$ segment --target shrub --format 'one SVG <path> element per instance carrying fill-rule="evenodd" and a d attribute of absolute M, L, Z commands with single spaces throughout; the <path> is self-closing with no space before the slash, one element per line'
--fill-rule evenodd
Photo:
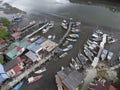
<path fill-rule="evenodd" d="M 2 17 L 0 19 L 0 23 L 1 23 L 5 26 L 9 26 L 10 25 L 10 21 L 6 18 Z"/>
<path fill-rule="evenodd" d="M 6 39 L 4 40 L 8 39 L 9 34 L 5 29 L 5 28 L 0 27 L 0 39 Z"/>

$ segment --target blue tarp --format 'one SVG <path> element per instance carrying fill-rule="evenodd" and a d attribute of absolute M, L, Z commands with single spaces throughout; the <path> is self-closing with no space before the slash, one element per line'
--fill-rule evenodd
<path fill-rule="evenodd" d="M 35 43 L 40 44 L 45 40 L 42 38 L 40 38 L 36 40 Z"/>
<path fill-rule="evenodd" d="M 9 78 L 4 69 L 2 64 L 0 64 L 0 84 L 5 80 L 8 78 Z"/>

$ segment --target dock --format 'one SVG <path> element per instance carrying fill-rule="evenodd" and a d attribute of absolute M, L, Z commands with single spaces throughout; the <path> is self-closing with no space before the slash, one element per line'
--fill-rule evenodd
<path fill-rule="evenodd" d="M 101 44 L 100 42 L 100 47 L 99 51 L 97 55 L 94 59 L 91 65 L 93 66 L 94 69 L 97 65 L 99 61 L 99 59 L 101 55 L 102 51 L 104 48 L 106 41 L 107 34 L 103 34 L 103 38 Z"/>

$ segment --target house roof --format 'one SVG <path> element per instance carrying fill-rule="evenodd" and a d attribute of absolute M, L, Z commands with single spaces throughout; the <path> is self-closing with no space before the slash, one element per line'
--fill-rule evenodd
<path fill-rule="evenodd" d="M 36 61 L 38 57 L 37 58 L 36 54 L 31 51 L 27 52 L 26 54 L 24 54 L 34 62 Z"/>
<path fill-rule="evenodd" d="M 9 58 L 14 59 L 14 58 L 22 53 L 28 45 L 32 44 L 31 43 L 28 38 L 24 38 L 24 39 L 18 42 L 13 43 L 7 48 L 9 49 L 5 51 L 5 56 L 6 54 Z"/>
<path fill-rule="evenodd" d="M 2 64 L 0 64 L 0 85 L 5 79 L 9 78 L 4 69 Z"/>
<path fill-rule="evenodd" d="M 68 86 L 66 87 L 70 90 L 75 90 L 77 86 L 81 84 L 81 81 L 83 81 L 83 75 L 77 71 L 75 70 L 69 69 L 71 68 L 66 68 L 66 69 L 57 73 L 61 79 L 63 84 L 66 86 Z"/>
<path fill-rule="evenodd" d="M 48 52 L 52 51 L 58 44 L 50 40 L 47 40 L 45 41 L 41 44 L 42 48 L 46 50 Z"/>
<path fill-rule="evenodd" d="M 19 63 L 19 61 L 16 57 L 16 59 L 14 59 L 4 64 L 4 68 L 6 72 L 7 71 L 11 69 L 13 67 Z"/>

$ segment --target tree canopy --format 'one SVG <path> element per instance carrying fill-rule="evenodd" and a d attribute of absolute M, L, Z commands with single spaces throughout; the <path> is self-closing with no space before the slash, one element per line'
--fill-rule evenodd
<path fill-rule="evenodd" d="M 0 27 L 0 39 L 8 39 L 9 34 L 6 30 L 5 28 Z"/>
<path fill-rule="evenodd" d="M 10 25 L 10 21 L 6 18 L 2 17 L 0 19 L 0 23 L 1 23 L 5 26 L 9 26 Z"/>

